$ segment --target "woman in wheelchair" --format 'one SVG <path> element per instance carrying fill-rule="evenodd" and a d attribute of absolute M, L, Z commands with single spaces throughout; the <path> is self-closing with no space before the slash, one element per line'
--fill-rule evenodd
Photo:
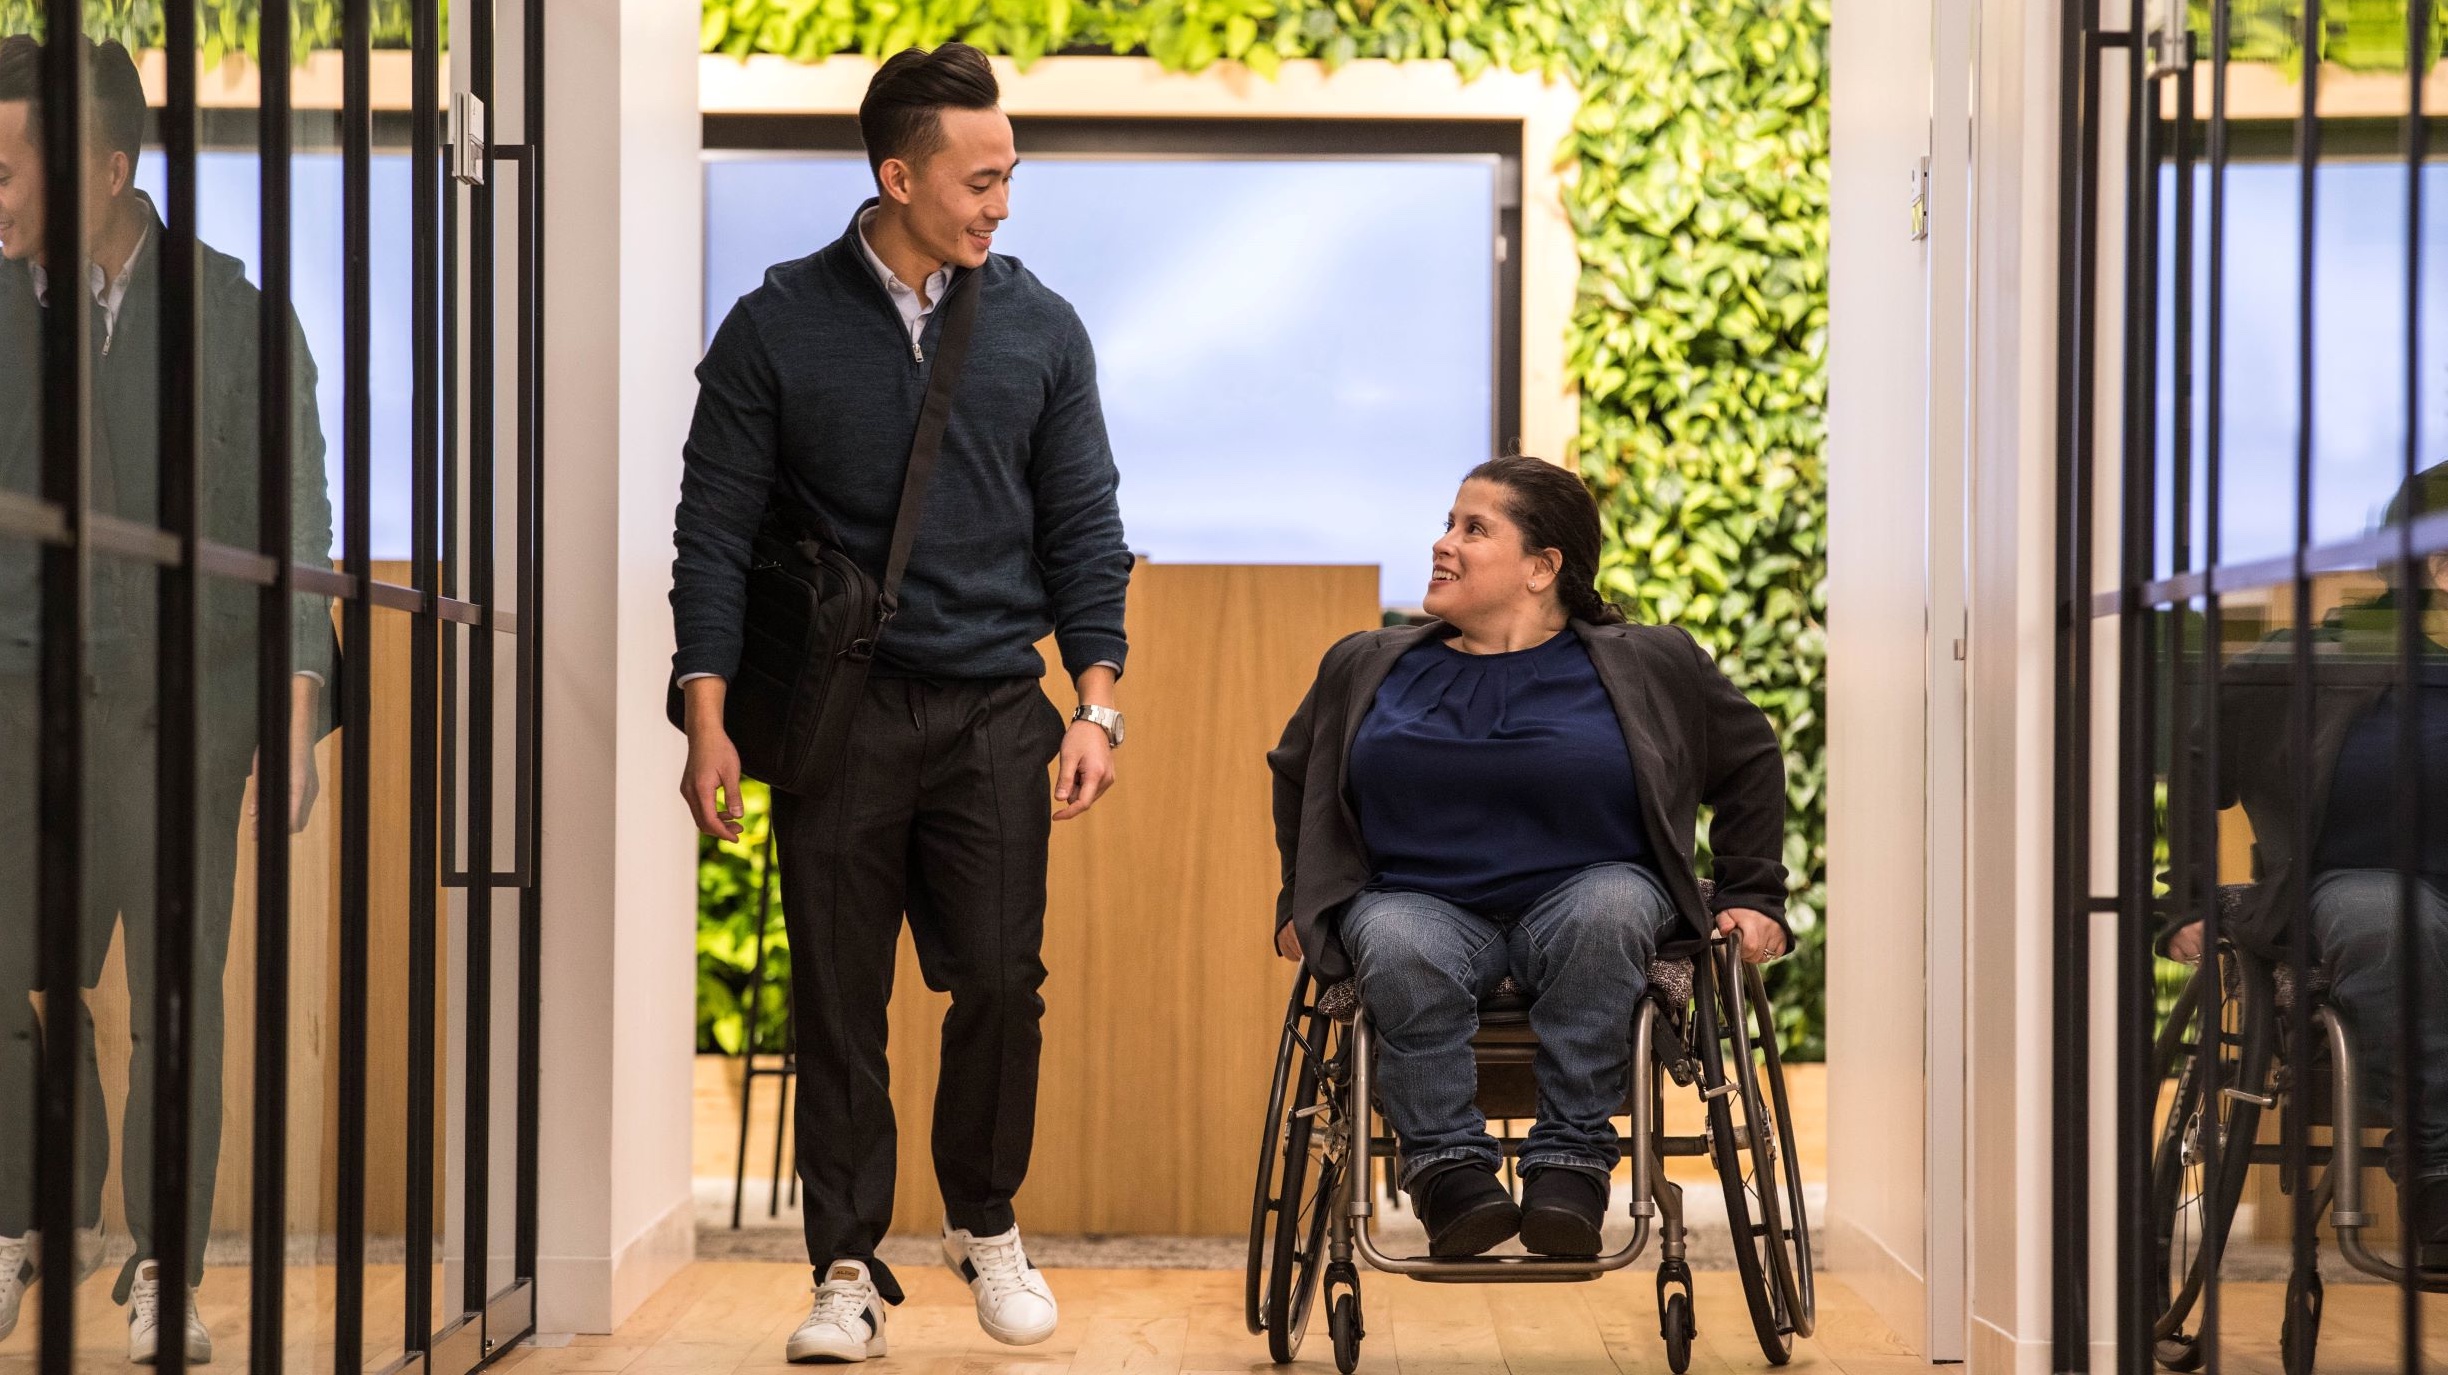
<path fill-rule="evenodd" d="M 1625 1102 L 1634 1018 L 1659 944 L 1722 931 L 1755 963 L 1785 952 L 1784 769 L 1773 727 L 1682 629 L 1631 624 L 1595 590 L 1601 531 L 1595 503 L 1576 475 L 1537 459 L 1510 456 L 1481 465 L 1463 482 L 1435 550 L 1423 607 L 1434 622 L 1359 633 L 1334 645 L 1270 759 L 1283 882 L 1276 919 L 1278 949 L 1328 981 L 1353 974 L 1378 1036 L 1377 1097 L 1402 1146 L 1401 1176 L 1439 1257 L 1475 1256 L 1519 1234 L 1526 1250 L 1550 1256 L 1596 1256 L 1619 1141 L 1611 1120 Z M 1531 1001 L 1539 1117 L 1520 1152 L 1521 1202 L 1499 1182 L 1500 1151 L 1474 1102 L 1477 1009 L 1508 974 Z M 1704 910 L 1693 861 L 1696 810 L 1713 807 L 1714 910 Z"/>
<path fill-rule="evenodd" d="M 2241 805 L 2254 834 L 2254 887 L 2224 935 L 2238 945 L 2283 961 L 2291 933 L 2287 914 L 2306 902 L 2315 952 L 2330 976 L 2330 997 L 2374 1086 L 2406 1106 L 2397 1126 L 2413 1134 L 2416 1239 L 2424 1269 L 2448 1269 L 2448 608 L 2448 554 L 2427 559 L 2424 584 L 2334 612 L 2313 633 L 2310 856 L 2295 854 L 2297 776 L 2284 743 L 2291 738 L 2293 633 L 2281 630 L 2239 657 L 2221 676 L 2219 724 L 2220 807 Z M 2398 871 L 2400 716 L 2412 706 L 2418 711 L 2418 751 L 2409 763 L 2421 771 L 2428 809 L 2415 892 L 2415 949 L 2400 947 Z M 2384 525 L 2390 527 L 2448 507 L 2448 463 L 2418 474 L 2391 504 Z M 2399 616 L 2420 615 L 2415 700 L 2397 684 Z M 2407 957 L 2418 961 L 2426 1015 L 2408 1027 L 2398 1019 L 2398 969 Z M 2202 957 L 2202 927 L 2194 921 L 2168 936 L 2168 954 L 2190 962 Z M 2416 1080 L 2410 1093 L 2393 1092 L 2399 1041 L 2413 1037 Z"/>

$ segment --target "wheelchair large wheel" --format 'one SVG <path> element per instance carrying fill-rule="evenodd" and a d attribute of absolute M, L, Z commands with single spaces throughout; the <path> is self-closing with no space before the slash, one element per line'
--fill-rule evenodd
<path fill-rule="evenodd" d="M 1815 1309 L 1809 1242 L 1795 1141 L 1776 1047 L 1773 1017 L 1756 970 L 1744 966 L 1732 945 L 1715 945 L 1711 952 L 1712 978 L 1695 999 L 1694 1040 L 1710 1127 L 1711 1151 L 1725 1197 L 1729 1231 L 1757 1340 L 1771 1366 L 1790 1361 L 1795 1337 L 1809 1334 Z"/>
<path fill-rule="evenodd" d="M 2153 1328 L 2158 1363 L 2178 1371 L 2198 1368 L 2206 1354 L 2186 1325 L 2195 1312 L 2217 1255 L 2222 1254 L 2249 1172 L 2274 1057 L 2274 1002 L 2266 967 L 2230 947 L 2199 966 L 2171 1008 L 2153 1047 L 2161 1079 L 2174 1078 L 2175 1087 L 2153 1157 L 2152 1203 L 2161 1309 Z M 2206 1000 L 2215 1034 L 2206 1042 L 2200 1033 Z"/>
<path fill-rule="evenodd" d="M 1325 1266 L 1328 1225 L 1343 1163 L 1333 1093 L 1342 1078 L 1334 1058 L 1342 1053 L 1343 1029 L 1308 1000 L 1313 982 L 1305 971 L 1296 984 L 1287 1016 L 1253 1210 L 1247 1289 L 1250 1328 L 1267 1336 L 1272 1359 L 1285 1364 L 1296 1358 Z"/>

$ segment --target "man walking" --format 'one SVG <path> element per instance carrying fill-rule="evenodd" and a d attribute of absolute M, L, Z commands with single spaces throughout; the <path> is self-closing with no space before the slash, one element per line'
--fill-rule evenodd
<path fill-rule="evenodd" d="M 1040 962 L 1049 822 L 1081 815 L 1110 787 L 1123 725 L 1113 695 L 1125 659 L 1124 604 L 1130 569 L 1088 337 L 1073 309 L 1015 261 L 990 253 L 1018 159 L 992 67 L 974 47 L 903 51 L 878 70 L 859 112 L 877 190 L 831 247 L 775 268 L 729 312 L 698 371 L 702 391 L 686 451 L 672 598 L 690 752 L 681 790 L 704 833 L 736 838 L 740 761 L 722 723 L 727 680 L 739 665 L 751 542 L 771 505 L 806 514 L 872 574 L 883 568 L 950 292 L 975 291 L 975 324 L 894 616 L 882 637 L 839 772 L 818 789 L 774 795 L 801 1077 L 794 1127 L 816 1301 L 786 1349 L 791 1361 L 859 1361 L 885 1353 L 884 1309 L 902 1290 L 874 1252 L 891 1218 L 897 1143 L 887 1085 L 886 1020 L 899 927 L 906 912 L 928 985 L 950 993 L 931 1147 L 946 1214 L 944 1259 L 971 1285 L 983 1329 L 1006 1344 L 1034 1344 L 1053 1333 L 1057 1304 L 1024 1250 L 1010 1203 L 1026 1172 L 1034 1129 L 1044 968 Z M 1068 728 L 1038 686 L 1045 668 L 1033 645 L 1051 630 L 1083 704 Z"/>

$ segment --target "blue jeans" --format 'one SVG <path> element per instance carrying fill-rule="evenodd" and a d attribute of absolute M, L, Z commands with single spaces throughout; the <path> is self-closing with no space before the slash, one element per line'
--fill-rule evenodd
<path fill-rule="evenodd" d="M 2391 870 L 2337 870 L 2316 877 L 2310 898 L 2314 933 L 2332 978 L 2331 1004 L 2342 1017 L 2376 1098 L 2384 1104 L 2402 1098 L 2393 1092 L 2400 1038 L 2411 1035 L 2416 1073 L 2411 1114 L 2399 1114 L 2401 1127 L 2411 1128 L 2418 1178 L 2448 1178 L 2448 1014 L 2441 1011 L 2448 998 L 2448 897 L 2430 883 L 2418 882 L 2415 911 L 2417 978 L 2424 1014 L 2409 1028 L 2399 1016 L 2398 962 L 2406 956 L 2399 943 L 2399 875 Z"/>
<path fill-rule="evenodd" d="M 1377 1039 L 1376 1097 L 1403 1146 L 1402 1184 L 1408 1188 L 1432 1167 L 1462 1160 L 1497 1167 L 1502 1157 L 1476 1104 L 1476 1071 L 1469 1042 L 1478 1028 L 1478 1006 L 1509 972 L 1531 999 L 1530 1022 L 1540 1041 L 1535 1063 L 1539 1118 L 1519 1158 L 1524 1171 L 1561 1166 L 1606 1175 L 1618 1160 L 1618 1135 L 1610 1122 L 1626 1098 L 1634 1017 L 1658 940 L 1680 919 L 1660 880 L 1640 865 L 1595 865 L 1558 884 L 1513 922 L 1491 920 L 1442 899 L 1414 892 L 1369 890 L 1356 897 L 1342 919 L 1342 932 Z"/>

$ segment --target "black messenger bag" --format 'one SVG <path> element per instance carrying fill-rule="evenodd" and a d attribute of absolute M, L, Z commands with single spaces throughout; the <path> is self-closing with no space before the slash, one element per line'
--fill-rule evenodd
<path fill-rule="evenodd" d="M 777 494 L 754 541 L 747 580 L 741 658 L 726 690 L 724 724 L 747 776 L 789 793 L 809 793 L 838 773 L 878 641 L 898 610 L 898 594 L 973 330 L 979 271 L 964 272 L 946 294 L 944 326 L 912 445 L 886 564 L 880 585 L 806 514 L 794 510 Z M 676 676 L 667 693 L 667 715 L 674 726 L 686 730 L 685 696 Z"/>

